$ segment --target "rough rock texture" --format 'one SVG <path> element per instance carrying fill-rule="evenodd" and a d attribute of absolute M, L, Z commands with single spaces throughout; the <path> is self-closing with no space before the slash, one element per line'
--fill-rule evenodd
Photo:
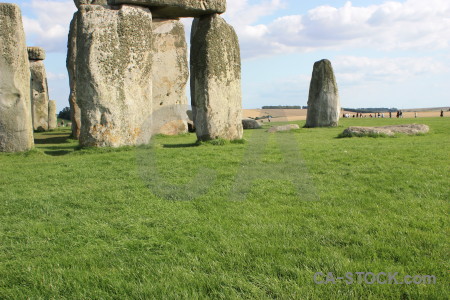
<path fill-rule="evenodd" d="M 397 133 L 405 134 L 410 135 L 421 134 L 429 132 L 429 128 L 427 125 L 419 124 L 405 124 L 403 125 L 395 125 L 376 127 L 359 127 L 353 126 L 348 128 L 344 130 L 341 136 L 345 137 L 360 136 L 364 136 L 385 135 L 392 136 Z"/>
<path fill-rule="evenodd" d="M 0 3 L 0 152 L 15 152 L 28 150 L 34 146 L 33 138 L 31 112 L 30 91 L 30 72 L 24 31 L 22 22 L 22 18 L 19 6 L 7 3 Z"/>
<path fill-rule="evenodd" d="M 268 132 L 271 133 L 283 131 L 288 131 L 301 128 L 296 124 L 287 124 L 289 125 L 275 126 L 274 126 L 268 129 Z"/>
<path fill-rule="evenodd" d="M 332 66 L 330 60 L 322 60 L 315 63 L 314 66 L 310 86 L 308 104 L 307 118 L 305 127 L 324 127 L 337 126 L 338 124 L 340 112 L 340 104 L 337 85 Z"/>
<path fill-rule="evenodd" d="M 43 48 L 39 47 L 29 47 L 27 48 L 28 54 L 28 59 L 31 60 L 45 60 L 46 56 L 45 50 Z"/>
<path fill-rule="evenodd" d="M 48 104 L 49 98 L 47 80 L 45 66 L 42 60 L 31 60 L 29 64 L 31 73 L 31 99 L 33 126 L 34 130 L 39 131 L 44 131 L 48 130 Z"/>
<path fill-rule="evenodd" d="M 183 24 L 179 20 L 157 19 L 153 19 L 153 114 L 167 114 L 164 116 L 157 116 L 164 121 L 158 133 L 169 135 L 174 135 L 187 132 L 188 127 L 186 118 L 182 119 L 173 119 L 172 116 L 178 115 L 168 111 L 172 108 L 176 109 L 176 106 L 182 105 L 187 106 L 186 87 L 189 74 L 187 56 L 187 46 Z"/>
<path fill-rule="evenodd" d="M 80 5 L 107 5 L 108 0 L 74 0 L 74 2 L 77 8 L 79 9 L 80 7 Z"/>
<path fill-rule="evenodd" d="M 50 130 L 54 130 L 57 126 L 56 106 L 56 101 L 54 100 L 49 100 L 48 107 L 48 129 Z"/>
<path fill-rule="evenodd" d="M 108 0 L 109 5 L 130 4 L 150 7 L 154 17 L 168 18 L 191 17 L 197 17 L 217 13 L 224 13 L 226 9 L 226 0 Z"/>
<path fill-rule="evenodd" d="M 138 144 L 140 136 L 144 134 L 141 129 L 146 120 L 152 115 L 152 17 L 150 12 L 147 8 L 124 5 L 119 9 L 109 9 L 105 7 L 96 5 L 81 5 L 77 22 L 76 87 L 76 100 L 81 110 L 81 128 L 79 140 L 81 145 L 99 147 L 109 146 L 113 147 Z"/>
<path fill-rule="evenodd" d="M 257 129 L 261 128 L 261 125 L 256 120 L 252 119 L 242 119 L 243 129 Z"/>
<path fill-rule="evenodd" d="M 243 130 L 242 119 L 241 71 L 239 41 L 233 27 L 229 25 L 219 15 L 215 14 L 193 20 L 193 25 L 191 39 L 191 98 L 193 109 L 193 115 L 197 138 L 201 140 L 207 140 L 221 138 L 230 140 L 242 138 Z"/>
<path fill-rule="evenodd" d="M 72 137 L 75 139 L 79 139 L 81 124 L 81 112 L 76 100 L 76 56 L 77 48 L 76 50 L 77 32 L 77 25 L 78 11 L 73 16 L 70 26 L 68 38 L 68 48 L 66 64 L 69 76 L 69 80 L 70 92 L 69 96 L 70 114 L 72 123 L 71 127 L 72 131 Z"/>

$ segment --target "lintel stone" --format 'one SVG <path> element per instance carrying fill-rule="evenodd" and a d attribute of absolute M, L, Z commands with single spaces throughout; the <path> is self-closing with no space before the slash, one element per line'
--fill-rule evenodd
<path fill-rule="evenodd" d="M 169 18 L 192 17 L 199 17 L 203 15 L 218 13 L 220 14 L 225 12 L 226 8 L 226 0 L 201 0 L 203 1 L 195 0 L 108 0 L 108 4 L 113 5 L 129 4 L 149 7 L 154 18 Z"/>

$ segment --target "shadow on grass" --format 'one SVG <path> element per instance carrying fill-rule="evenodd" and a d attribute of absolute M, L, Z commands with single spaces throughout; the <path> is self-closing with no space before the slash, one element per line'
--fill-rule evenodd
<path fill-rule="evenodd" d="M 34 138 L 34 142 L 37 147 L 44 153 L 48 155 L 55 156 L 60 156 L 68 154 L 74 151 L 76 146 L 70 138 L 70 130 L 65 132 L 51 132 L 35 133 Z"/>
<path fill-rule="evenodd" d="M 66 155 L 74 151 L 68 150 L 57 150 L 55 151 L 44 151 L 45 154 L 52 156 L 61 156 Z"/>
<path fill-rule="evenodd" d="M 189 143 L 185 144 L 163 144 L 163 148 L 186 148 L 193 147 L 197 147 L 200 145 L 197 143 Z"/>
<path fill-rule="evenodd" d="M 41 137 L 35 138 L 35 144 L 59 144 L 66 143 L 69 138 L 69 135 L 63 135 L 59 134 L 59 136 L 47 138 L 39 138 Z"/>

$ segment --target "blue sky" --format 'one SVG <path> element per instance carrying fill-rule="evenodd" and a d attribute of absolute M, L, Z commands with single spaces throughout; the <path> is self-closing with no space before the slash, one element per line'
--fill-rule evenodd
<path fill-rule="evenodd" d="M 450 0 L 414 0 L 392 1 L 370 0 L 228 0 L 228 9 L 224 17 L 236 30 L 240 40 L 242 56 L 242 87 L 244 108 L 256 108 L 266 105 L 306 105 L 312 68 L 315 61 L 326 58 L 332 62 L 338 83 L 342 107 L 386 107 L 409 108 L 450 106 Z M 9 0 L 21 6 L 28 45 L 44 47 L 47 51 L 46 67 L 49 79 L 50 97 L 57 101 L 59 111 L 68 104 L 68 78 L 65 66 L 68 25 L 76 9 L 72 0 Z M 186 18 L 185 22 L 188 33 L 191 20 Z"/>

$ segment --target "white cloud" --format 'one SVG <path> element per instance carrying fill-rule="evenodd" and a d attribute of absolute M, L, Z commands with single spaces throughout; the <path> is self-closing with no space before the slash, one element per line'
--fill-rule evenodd
<path fill-rule="evenodd" d="M 283 3 L 279 1 L 264 1 L 257 5 L 250 6 L 246 1 L 229 1 L 229 10 L 226 15 L 228 20 L 236 29 L 240 38 L 241 46 L 244 58 L 248 58 L 279 53 L 302 52 L 324 49 L 367 48 L 373 48 L 386 51 L 396 50 L 427 49 L 450 49 L 450 0 L 408 0 L 404 2 L 392 1 L 381 4 L 362 7 L 353 6 L 349 0 L 343 7 L 321 6 L 313 9 L 302 15 L 293 15 L 281 17 L 268 24 L 256 24 L 259 19 L 283 7 Z"/>
<path fill-rule="evenodd" d="M 47 74 L 47 79 L 50 80 L 64 80 L 68 78 L 68 77 L 67 73 L 55 73 L 48 71 Z"/>
<path fill-rule="evenodd" d="M 370 82 L 385 82 L 396 83 L 409 80 L 413 77 L 420 76 L 426 74 L 436 74 L 448 72 L 450 68 L 446 65 L 432 57 L 410 58 L 412 57 L 392 58 L 376 58 L 349 56 L 340 56 L 333 59 L 333 67 L 336 73 L 336 77 L 339 82 L 348 85 Z"/>
<path fill-rule="evenodd" d="M 23 5 L 28 9 L 33 12 L 33 16 L 28 15 L 23 17 L 24 28 L 26 33 L 28 46 L 41 46 L 49 52 L 66 52 L 67 39 L 69 24 L 76 9 L 72 0 L 62 1 L 36 0 L 31 0 L 31 2 Z"/>

